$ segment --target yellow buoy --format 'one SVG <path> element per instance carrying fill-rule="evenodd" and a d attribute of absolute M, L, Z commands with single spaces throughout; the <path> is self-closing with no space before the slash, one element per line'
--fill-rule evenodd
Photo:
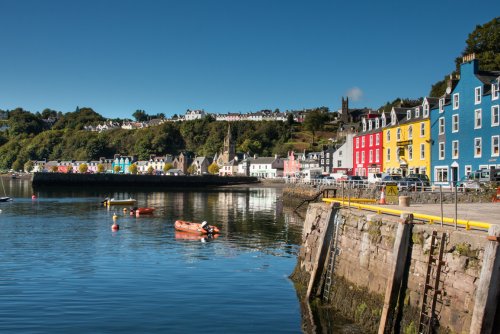
<path fill-rule="evenodd" d="M 118 219 L 118 215 L 117 217 L 116 212 L 113 216 L 113 221 L 116 221 Z"/>

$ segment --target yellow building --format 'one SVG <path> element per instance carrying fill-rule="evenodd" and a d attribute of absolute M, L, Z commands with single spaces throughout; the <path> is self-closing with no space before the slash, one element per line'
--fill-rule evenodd
<path fill-rule="evenodd" d="M 432 98 L 426 98 L 421 106 L 409 108 L 401 108 L 393 107 L 390 113 L 383 113 L 381 117 L 383 130 L 383 164 L 384 172 L 392 174 L 399 174 L 403 176 L 415 173 L 418 174 L 425 174 L 430 177 L 431 171 L 431 164 L 430 113 L 431 105 L 434 105 L 439 100 Z"/>

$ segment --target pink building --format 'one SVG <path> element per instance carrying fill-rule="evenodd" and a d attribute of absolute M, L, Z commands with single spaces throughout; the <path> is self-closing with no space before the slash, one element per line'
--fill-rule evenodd
<path fill-rule="evenodd" d="M 283 170 L 284 177 L 294 177 L 300 173 L 301 169 L 301 163 L 299 159 L 299 155 L 294 153 L 293 151 L 288 151 L 287 157 L 288 158 L 284 160 L 284 172 Z"/>

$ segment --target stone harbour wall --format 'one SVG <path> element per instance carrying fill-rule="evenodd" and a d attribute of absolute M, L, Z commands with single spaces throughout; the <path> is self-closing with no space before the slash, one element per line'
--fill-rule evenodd
<path fill-rule="evenodd" d="M 292 279 L 309 287 L 304 290 L 307 298 L 314 299 L 322 296 L 322 289 L 327 273 L 328 250 L 324 251 L 324 243 L 330 244 L 331 236 L 321 236 L 322 233 L 332 234 L 333 229 L 328 227 L 334 220 L 336 213 L 340 222 L 338 237 L 338 256 L 335 264 L 329 305 L 323 305 L 332 308 L 355 321 L 367 332 L 377 332 L 384 306 L 384 296 L 387 300 L 387 288 L 393 279 L 394 266 L 396 254 L 395 245 L 402 220 L 391 217 L 355 210 L 334 208 L 327 204 L 315 203 L 309 205 L 303 236 L 303 243 Z M 434 329 L 443 333 L 465 333 L 474 332 L 471 326 L 475 305 L 479 297 L 478 289 L 486 246 L 490 242 L 484 232 L 459 231 L 434 225 L 421 225 L 407 224 L 410 230 L 408 251 L 399 299 L 400 310 L 394 315 L 396 332 L 416 333 L 417 329 L 427 270 L 432 232 L 447 233 L 443 256 L 443 263 L 439 288 L 441 292 L 436 309 L 437 321 Z M 327 221 L 321 221 L 319 217 L 326 217 Z M 328 209 L 335 211 L 328 216 Z"/>

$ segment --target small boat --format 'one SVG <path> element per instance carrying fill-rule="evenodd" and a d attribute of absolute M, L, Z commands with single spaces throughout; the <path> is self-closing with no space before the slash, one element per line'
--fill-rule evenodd
<path fill-rule="evenodd" d="M 175 231 L 175 239 L 178 240 L 192 240 L 204 242 L 209 240 L 218 238 L 220 234 L 210 234 L 206 235 L 191 233 L 192 232 Z"/>
<path fill-rule="evenodd" d="M 153 213 L 155 209 L 153 208 L 133 208 L 131 209 L 130 210 L 130 215 L 136 215 L 149 214 L 153 214 Z"/>
<path fill-rule="evenodd" d="M 179 220 L 177 220 L 174 225 L 175 229 L 179 231 L 202 234 L 216 234 L 220 232 L 218 228 L 215 226 L 206 224 L 206 222 L 200 223 L 196 223 Z"/>
<path fill-rule="evenodd" d="M 113 205 L 132 205 L 136 203 L 136 200 L 131 198 L 127 199 L 117 200 L 119 199 L 110 198 L 112 199 L 105 199 L 103 202 L 103 204 L 108 206 Z"/>
<path fill-rule="evenodd" d="M 0 197 L 0 202 L 7 202 L 13 200 L 9 197 Z"/>

